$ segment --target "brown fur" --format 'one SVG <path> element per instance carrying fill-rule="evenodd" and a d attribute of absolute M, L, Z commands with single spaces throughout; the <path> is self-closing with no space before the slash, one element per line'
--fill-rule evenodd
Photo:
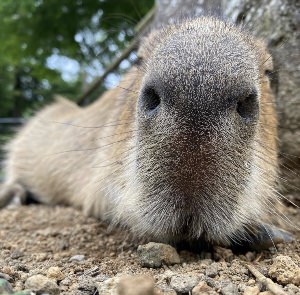
<path fill-rule="evenodd" d="M 8 201 L 13 195 L 13 188 L 9 194 L 7 189 L 17 184 L 34 194 L 39 201 L 50 204 L 67 204 L 80 208 L 86 213 L 129 227 L 138 235 L 146 235 L 165 241 L 203 237 L 207 240 L 224 244 L 242 236 L 246 228 L 259 223 L 276 198 L 275 182 L 277 172 L 276 117 L 269 81 L 264 71 L 272 69 L 272 62 L 264 44 L 233 26 L 212 18 L 201 18 L 168 27 L 158 32 L 152 32 L 144 41 L 139 52 L 142 62 L 141 66 L 132 68 L 117 88 L 106 92 L 97 102 L 83 109 L 65 100 L 60 100 L 41 111 L 23 128 L 9 146 L 6 167 L 6 184 L 0 195 L 0 199 Z M 235 111 L 222 107 L 227 103 L 223 97 L 230 99 L 240 92 L 243 97 L 244 85 L 247 97 L 248 86 L 257 90 L 259 103 L 259 118 L 249 125 L 243 124 Z M 140 105 L 143 92 L 152 82 L 155 89 L 162 88 L 160 96 L 162 100 L 159 112 L 148 119 Z"/>

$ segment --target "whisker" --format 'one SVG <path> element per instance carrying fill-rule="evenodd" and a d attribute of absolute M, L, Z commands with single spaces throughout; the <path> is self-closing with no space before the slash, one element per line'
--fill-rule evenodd
<path fill-rule="evenodd" d="M 116 141 L 111 143 L 105 144 L 105 145 L 93 148 L 81 149 L 76 149 L 63 151 L 55 153 L 48 155 L 46 156 L 52 156 L 61 154 L 71 152 L 83 152 L 95 150 L 98 150 L 102 148 L 110 146 L 114 144 L 122 142 L 130 139 L 132 137 L 127 137 L 127 138 Z"/>

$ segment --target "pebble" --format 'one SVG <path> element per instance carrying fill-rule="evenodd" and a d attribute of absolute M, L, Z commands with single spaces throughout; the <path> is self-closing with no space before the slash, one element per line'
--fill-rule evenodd
<path fill-rule="evenodd" d="M 25 288 L 30 290 L 36 293 L 41 294 L 45 293 L 51 295 L 55 295 L 60 293 L 59 289 L 56 283 L 53 279 L 48 278 L 45 276 L 39 274 L 30 277 L 26 280 L 25 284 Z"/>
<path fill-rule="evenodd" d="M 97 282 L 95 283 L 99 294 L 104 295 L 118 294 L 117 293 L 117 289 L 120 278 L 121 277 L 112 277 L 114 278 L 110 278 L 102 282 Z"/>
<path fill-rule="evenodd" d="M 95 294 L 96 289 L 96 285 L 94 282 L 92 277 L 86 275 L 81 277 L 80 277 L 78 281 L 78 285 L 77 289 L 79 290 L 81 295 L 86 295 Z"/>
<path fill-rule="evenodd" d="M 47 277 L 53 279 L 55 279 L 57 281 L 62 281 L 65 277 L 63 273 L 61 271 L 59 267 L 50 267 L 47 272 Z"/>
<path fill-rule="evenodd" d="M 191 275 L 175 275 L 171 277 L 170 285 L 176 292 L 181 293 L 187 293 L 191 291 L 199 282 L 200 280 L 199 276 Z"/>
<path fill-rule="evenodd" d="M 3 279 L 0 278 L 0 294 L 12 294 L 13 292 L 12 286 L 11 285 L 7 280 Z"/>
<path fill-rule="evenodd" d="M 216 293 L 212 288 L 208 286 L 206 282 L 202 281 L 192 289 L 192 295 L 217 295 L 217 291 Z"/>
<path fill-rule="evenodd" d="M 259 286 L 249 287 L 249 286 L 245 288 L 243 295 L 258 295 L 260 292 L 259 288 L 257 287 Z"/>
<path fill-rule="evenodd" d="M 213 278 L 217 276 L 218 274 L 219 267 L 218 263 L 214 262 L 208 266 L 205 271 L 206 275 L 209 277 Z"/>
<path fill-rule="evenodd" d="M 248 286 L 254 287 L 255 286 L 255 282 L 257 282 L 253 279 L 249 279 L 247 283 Z"/>
<path fill-rule="evenodd" d="M 251 262 L 256 258 L 256 254 L 253 252 L 247 252 L 245 255 L 246 259 Z"/>
<path fill-rule="evenodd" d="M 154 294 L 157 295 L 177 295 L 176 291 L 172 289 L 160 286 L 158 286 L 154 288 L 154 292 L 155 290 Z"/>
<path fill-rule="evenodd" d="M 221 294 L 226 295 L 238 295 L 238 288 L 235 284 L 231 283 L 228 284 L 221 289 Z"/>
<path fill-rule="evenodd" d="M 206 267 L 214 262 L 210 259 L 202 259 L 201 262 L 201 266 L 205 266 Z"/>
<path fill-rule="evenodd" d="M 36 261 L 37 261 L 41 262 L 47 260 L 48 258 L 48 257 L 47 253 L 39 253 L 35 254 L 35 257 Z"/>
<path fill-rule="evenodd" d="M 119 282 L 118 285 L 117 289 L 118 295 L 154 295 L 154 280 L 151 278 L 147 276 L 143 275 L 138 275 L 140 276 L 130 276 L 122 277 Z"/>
<path fill-rule="evenodd" d="M 274 278 L 280 283 L 285 285 L 288 284 L 300 285 L 300 269 L 293 261 L 289 256 L 279 255 L 273 259 L 273 263 L 270 268 L 269 271 L 269 275 L 273 278 Z"/>
<path fill-rule="evenodd" d="M 17 259 L 24 256 L 24 253 L 21 251 L 17 249 L 13 251 L 10 256 L 12 259 Z"/>
<path fill-rule="evenodd" d="M 62 285 L 67 286 L 71 285 L 72 281 L 69 277 L 67 277 L 60 282 L 60 287 Z"/>
<path fill-rule="evenodd" d="M 2 273 L 6 274 L 10 276 L 14 276 L 15 275 L 15 271 L 12 267 L 6 266 L 5 266 L 0 269 L 2 269 Z"/>
<path fill-rule="evenodd" d="M 144 267 L 155 268 L 161 267 L 164 264 L 168 265 L 179 264 L 180 262 L 180 258 L 176 250 L 176 249 L 169 245 L 158 243 L 151 242 L 145 245 L 139 245 L 137 252 L 140 264 Z"/>
<path fill-rule="evenodd" d="M 226 262 L 230 262 L 234 259 L 234 255 L 231 249 L 229 249 L 221 247 L 216 246 L 215 249 L 214 258 L 219 260 L 225 260 Z"/>
<path fill-rule="evenodd" d="M 293 284 L 287 284 L 289 285 L 285 286 L 284 290 L 289 294 L 297 294 L 299 295 L 300 293 L 300 288 L 296 286 Z"/>
<path fill-rule="evenodd" d="M 84 261 L 85 257 L 84 255 L 75 255 L 71 257 L 70 260 L 71 261 L 76 261 L 80 262 Z"/>

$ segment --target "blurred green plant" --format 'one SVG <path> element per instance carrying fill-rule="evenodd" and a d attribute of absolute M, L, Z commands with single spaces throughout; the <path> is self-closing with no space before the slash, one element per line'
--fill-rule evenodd
<path fill-rule="evenodd" d="M 24 0 L 20 1 L 0 0 L 0 117 L 16 117 L 29 115 L 40 106 L 52 100 L 54 94 L 61 94 L 73 99 L 77 98 L 85 87 L 107 67 L 115 56 L 125 47 L 134 35 L 134 26 L 149 10 L 153 5 L 153 0 L 53 0 L 49 1 L 43 0 Z M 124 63 L 123 70 L 131 64 Z"/>

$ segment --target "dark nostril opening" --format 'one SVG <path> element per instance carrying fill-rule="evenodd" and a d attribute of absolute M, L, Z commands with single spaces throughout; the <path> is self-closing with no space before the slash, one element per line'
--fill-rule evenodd
<path fill-rule="evenodd" d="M 160 105 L 161 101 L 160 97 L 154 89 L 149 87 L 149 88 L 144 89 L 142 92 L 140 100 L 140 109 L 148 116 L 154 115 L 158 110 Z"/>
<path fill-rule="evenodd" d="M 259 108 L 258 100 L 256 92 L 253 92 L 244 98 L 239 100 L 237 103 L 236 111 L 245 123 L 248 124 L 254 121 L 258 118 Z"/>

